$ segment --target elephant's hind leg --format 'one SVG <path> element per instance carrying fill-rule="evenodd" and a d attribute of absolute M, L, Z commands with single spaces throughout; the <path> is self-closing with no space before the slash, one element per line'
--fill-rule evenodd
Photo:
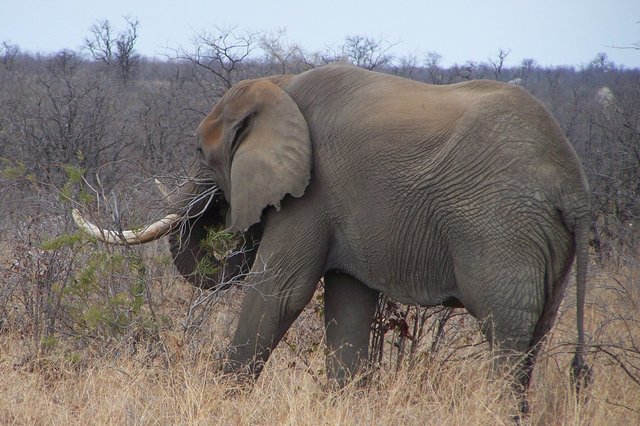
<path fill-rule="evenodd" d="M 497 364 L 502 364 L 512 372 L 515 385 L 519 387 L 522 393 L 522 405 L 525 412 L 527 407 L 526 398 L 536 357 L 546 337 L 553 325 L 567 285 L 567 279 L 572 263 L 572 251 L 568 246 L 565 251 L 558 253 L 548 252 L 543 262 L 530 261 L 525 267 L 521 262 L 521 267 L 515 269 L 521 272 L 513 275 L 513 280 L 510 285 L 516 292 L 528 287 L 528 297 L 515 297 L 516 293 L 500 302 L 507 309 L 493 308 L 496 317 L 492 319 L 492 342 L 496 343 L 498 351 Z"/>
<path fill-rule="evenodd" d="M 521 259 L 518 251 L 514 250 L 509 253 L 501 252 L 499 255 L 457 259 L 456 276 L 457 283 L 461 291 L 461 300 L 470 312 L 483 323 L 483 331 L 495 352 L 494 365 L 494 373 L 508 373 L 512 378 L 515 389 L 522 396 L 522 409 L 526 412 L 526 395 L 535 358 L 542 335 L 536 332 L 545 307 L 545 283 L 546 275 L 544 259 Z"/>
<path fill-rule="evenodd" d="M 325 284 L 324 302 L 325 306 L 325 321 L 328 351 L 327 358 L 327 372 L 330 379 L 335 379 L 341 387 L 357 373 L 367 359 L 371 323 L 375 314 L 378 297 L 378 292 L 369 288 L 359 281 L 351 276 L 334 271 L 330 271 L 324 276 Z"/>

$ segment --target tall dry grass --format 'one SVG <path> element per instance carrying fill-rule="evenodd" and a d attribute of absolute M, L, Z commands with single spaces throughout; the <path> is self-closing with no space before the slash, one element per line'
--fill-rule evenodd
<path fill-rule="evenodd" d="M 237 300 L 214 305 L 196 337 L 187 340 L 179 325 L 184 318 L 193 293 L 188 286 L 174 281 L 156 309 L 175 317 L 173 324 L 162 329 L 153 341 L 141 340 L 135 346 L 125 340 L 102 341 L 99 347 L 73 345 L 73 340 L 62 340 L 52 348 L 34 353 L 28 337 L 8 326 L 0 336 L 0 424 L 283 424 L 287 425 L 416 424 L 452 425 L 467 424 L 513 424 L 519 404 L 507 378 L 490 373 L 491 355 L 484 346 L 452 347 L 446 345 L 460 345 L 458 324 L 456 340 L 444 341 L 439 351 L 431 352 L 427 335 L 418 354 L 402 363 L 400 370 L 388 359 L 363 387 L 351 385 L 341 390 L 334 389 L 325 378 L 322 339 L 322 321 L 315 301 L 302 316 L 273 355 L 257 383 L 251 387 L 242 386 L 220 374 L 218 353 L 223 350 L 233 314 Z M 591 350 L 588 360 L 594 369 L 594 381 L 581 402 L 577 402 L 569 379 L 570 350 L 575 338 L 573 292 L 567 294 L 556 325 L 540 355 L 529 394 L 530 415 L 521 421 L 525 424 L 562 425 L 607 425 L 640 424 L 640 390 L 637 345 L 640 341 L 638 272 L 633 268 L 601 269 L 594 267 L 591 275 L 587 321 Z M 469 333 L 469 341 L 478 341 L 477 328 L 469 317 L 465 317 L 465 332 Z"/>

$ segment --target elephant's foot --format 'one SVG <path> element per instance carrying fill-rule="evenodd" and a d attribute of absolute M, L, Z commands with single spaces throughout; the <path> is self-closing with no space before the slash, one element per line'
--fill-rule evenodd
<path fill-rule="evenodd" d="M 239 383 L 244 383 L 253 384 L 259 376 L 266 362 L 260 359 L 257 360 L 253 358 L 247 360 L 238 356 L 237 352 L 230 350 L 222 369 L 225 377 L 231 378 Z"/>
<path fill-rule="evenodd" d="M 571 371 L 571 379 L 575 388 L 576 398 L 580 398 L 581 394 L 585 390 L 590 387 L 593 382 L 593 372 L 589 365 L 585 362 L 580 354 L 576 354 L 572 362 Z"/>

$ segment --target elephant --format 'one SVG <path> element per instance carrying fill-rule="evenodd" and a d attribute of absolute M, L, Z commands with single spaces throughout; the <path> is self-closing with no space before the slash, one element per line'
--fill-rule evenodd
<path fill-rule="evenodd" d="M 74 211 L 77 224 L 102 240 L 124 244 L 142 243 L 168 235 L 177 270 L 197 286 L 216 289 L 230 285 L 239 274 L 246 289 L 236 331 L 223 370 L 257 377 L 274 348 L 311 299 L 320 279 L 324 277 L 324 293 L 328 376 L 343 385 L 362 370 L 368 355 L 369 333 L 380 293 L 404 304 L 461 306 L 479 320 L 486 338 L 512 363 L 516 382 L 526 391 L 537 351 L 552 326 L 575 258 L 577 291 L 577 342 L 572 368 L 577 378 L 589 369 L 585 362 L 584 309 L 587 276 L 590 198 L 587 180 L 579 159 L 562 130 L 544 106 L 521 87 L 493 81 L 470 81 L 448 85 L 431 85 L 343 64 L 330 64 L 295 75 L 274 76 L 239 82 L 228 90 L 198 127 L 194 163 L 172 214 L 143 230 L 120 233 L 99 229 Z M 225 259 L 213 259 L 218 269 L 203 273 L 196 268 L 205 256 L 201 243 L 209 227 L 218 227 L 239 236 L 244 247 Z"/>

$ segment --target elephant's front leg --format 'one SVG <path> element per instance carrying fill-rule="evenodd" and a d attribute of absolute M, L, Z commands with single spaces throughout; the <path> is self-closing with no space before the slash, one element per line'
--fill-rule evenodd
<path fill-rule="evenodd" d="M 378 292 L 369 288 L 353 277 L 336 272 L 330 272 L 325 275 L 325 291 L 324 295 L 325 309 L 325 321 L 328 351 L 327 360 L 327 371 L 330 379 L 335 379 L 341 387 L 356 374 L 368 357 L 368 350 L 371 325 L 374 317 L 378 298 Z"/>
<path fill-rule="evenodd" d="M 265 217 L 261 223 L 264 230 L 252 269 L 245 279 L 243 285 L 247 288 L 236 330 L 225 367 L 225 371 L 243 373 L 257 377 L 271 353 L 292 324 L 312 298 L 323 272 L 328 249 L 328 232 L 326 223 L 318 216 L 322 202 L 314 202 L 313 192 L 310 188 L 304 198 L 289 198 L 280 211 L 270 209 L 264 213 Z"/>
<path fill-rule="evenodd" d="M 237 328 L 230 348 L 224 370 L 228 373 L 236 373 L 257 378 L 271 353 L 283 336 L 311 299 L 315 291 L 318 279 L 309 279 L 299 284 L 288 285 L 283 283 L 282 277 L 272 277 L 263 281 L 254 283 L 246 283 L 249 287 L 242 306 Z"/>

